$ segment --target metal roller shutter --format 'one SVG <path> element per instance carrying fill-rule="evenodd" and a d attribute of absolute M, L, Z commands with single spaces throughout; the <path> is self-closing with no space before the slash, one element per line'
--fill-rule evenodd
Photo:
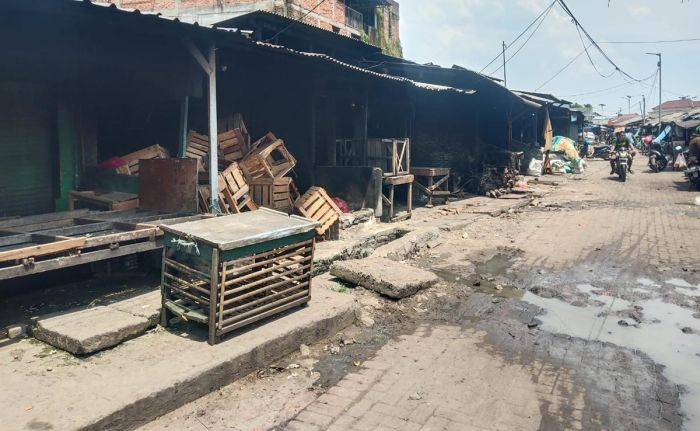
<path fill-rule="evenodd" d="M 52 169 L 51 152 L 52 126 L 49 101 L 46 92 L 29 85 L 23 85 L 15 83 L 0 82 L 0 216 L 36 214 L 53 211 Z"/>

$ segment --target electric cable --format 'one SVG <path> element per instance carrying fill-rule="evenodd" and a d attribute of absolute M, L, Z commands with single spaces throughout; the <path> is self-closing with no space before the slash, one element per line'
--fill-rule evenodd
<path fill-rule="evenodd" d="M 281 34 L 286 31 L 291 27 L 298 22 L 302 22 L 306 17 L 312 13 L 322 4 L 327 0 L 320 0 L 318 4 L 311 9 L 307 11 L 304 15 L 296 20 L 294 20 L 285 27 L 279 31 L 271 37 L 265 40 L 265 42 L 269 42 L 273 40 Z"/>
<path fill-rule="evenodd" d="M 510 42 L 510 44 L 506 45 L 506 49 L 507 49 L 518 40 L 534 25 L 540 20 L 540 18 L 551 10 L 558 0 L 555 0 L 537 16 L 534 21 L 531 22 L 515 39 Z M 502 55 L 502 53 L 499 53 L 485 66 L 478 73 L 482 73 Z"/>
<path fill-rule="evenodd" d="M 650 41 L 605 41 L 597 42 L 600 44 L 657 44 L 672 43 L 676 43 L 695 42 L 700 41 L 700 38 L 691 38 L 687 39 L 662 40 Z"/>
<path fill-rule="evenodd" d="M 542 17 L 538 24 L 522 45 L 505 61 L 506 64 L 510 62 L 510 60 L 516 56 L 527 44 L 538 30 L 542 24 L 546 19 L 549 13 L 553 9 L 554 3 L 552 6 L 547 9 L 545 14 Z M 502 69 L 505 66 L 502 64 L 488 76 L 492 76 Z"/>
<path fill-rule="evenodd" d="M 620 68 L 605 52 L 582 25 L 573 13 L 566 4 L 564 0 L 556 0 L 564 10 L 571 18 L 576 26 L 585 34 L 587 38 L 593 45 L 596 49 L 615 69 L 617 71 L 631 79 L 638 82 L 641 80 L 635 78 Z"/>
<path fill-rule="evenodd" d="M 552 76 L 552 77 L 545 81 L 545 82 L 535 89 L 535 91 L 538 91 L 546 85 L 557 77 L 562 73 L 569 67 L 579 58 L 587 51 L 584 49 L 578 54 L 568 63 Z"/>

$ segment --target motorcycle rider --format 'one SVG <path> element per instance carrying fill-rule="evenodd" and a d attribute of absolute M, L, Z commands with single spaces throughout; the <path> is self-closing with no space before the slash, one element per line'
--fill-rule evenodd
<path fill-rule="evenodd" d="M 615 133 L 615 137 L 612 141 L 612 151 L 617 151 L 623 147 L 628 147 L 630 156 L 628 163 L 629 173 L 633 175 L 632 167 L 634 155 L 636 154 L 636 150 L 632 141 L 632 139 L 627 136 L 623 129 Z M 615 174 L 615 158 L 610 158 L 611 171 L 611 175 Z"/>
<path fill-rule="evenodd" d="M 697 164 L 700 160 L 700 126 L 698 126 L 691 135 L 691 138 L 688 149 L 688 164 Z"/>

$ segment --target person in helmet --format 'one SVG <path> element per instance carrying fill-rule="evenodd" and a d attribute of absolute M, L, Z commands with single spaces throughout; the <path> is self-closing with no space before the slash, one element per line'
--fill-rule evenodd
<path fill-rule="evenodd" d="M 629 173 L 633 174 L 632 167 L 634 155 L 636 154 L 636 150 L 634 146 L 631 138 L 622 130 L 616 133 L 615 137 L 612 141 L 612 151 L 616 151 L 623 147 L 627 147 L 630 155 L 628 163 Z M 611 175 L 615 174 L 615 158 L 611 157 L 610 161 L 611 169 Z"/>
<path fill-rule="evenodd" d="M 691 139 L 689 144 L 688 153 L 688 165 L 694 165 L 698 163 L 700 159 L 700 125 L 692 132 Z"/>

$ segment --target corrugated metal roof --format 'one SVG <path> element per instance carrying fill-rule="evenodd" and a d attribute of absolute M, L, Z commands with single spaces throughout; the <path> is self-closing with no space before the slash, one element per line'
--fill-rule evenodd
<path fill-rule="evenodd" d="M 310 58 L 315 58 L 349 70 L 387 80 L 406 83 L 420 89 L 431 91 L 444 92 L 450 92 L 458 94 L 468 95 L 475 94 L 475 90 L 462 89 L 446 86 L 415 81 L 407 78 L 386 74 L 376 72 L 338 60 L 325 54 L 297 51 L 283 46 L 262 42 L 252 42 L 259 46 L 277 50 L 292 55 Z"/>
<path fill-rule="evenodd" d="M 252 41 L 248 38 L 238 29 L 221 28 L 214 26 L 203 25 L 196 23 L 188 23 L 172 17 L 166 17 L 159 13 L 153 12 L 142 12 L 137 9 L 122 8 L 112 4 L 100 4 L 94 3 L 90 0 L 64 0 L 63 4 L 78 7 L 85 6 L 95 11 L 108 10 L 118 13 L 135 16 L 151 20 L 155 23 L 166 23 L 205 32 L 229 39 L 235 42 L 241 42 L 266 49 L 271 49 L 285 54 L 308 58 L 313 58 L 356 72 L 382 79 L 405 83 L 422 90 L 437 92 L 449 92 L 464 95 L 471 95 L 476 91 L 414 81 L 410 79 L 376 72 L 346 63 L 325 54 L 297 51 L 286 47 L 263 42 Z"/>

